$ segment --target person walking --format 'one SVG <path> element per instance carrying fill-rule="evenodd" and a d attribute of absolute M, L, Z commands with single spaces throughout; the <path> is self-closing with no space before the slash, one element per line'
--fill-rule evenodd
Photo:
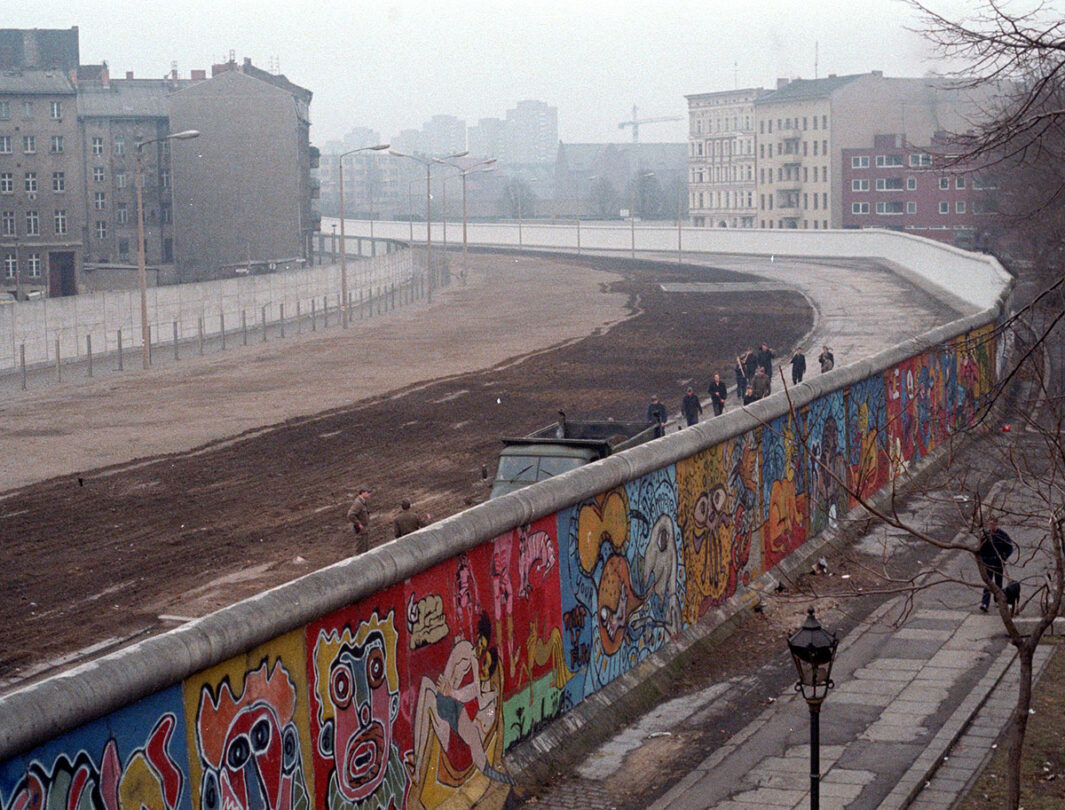
<path fill-rule="evenodd" d="M 979 564 L 986 573 L 986 579 L 993 581 L 998 588 L 1002 588 L 1005 561 L 1013 554 L 1014 546 L 1012 539 L 1003 529 L 999 528 L 996 516 L 990 516 L 987 520 L 986 528 L 982 535 L 978 554 Z M 981 612 L 988 612 L 992 591 L 985 586 L 981 599 L 980 608 Z"/>
<path fill-rule="evenodd" d="M 428 524 L 431 519 L 430 515 L 426 514 L 424 518 L 412 510 L 412 505 L 409 499 L 404 498 L 401 502 L 401 506 L 400 510 L 396 515 L 393 522 L 395 538 L 399 538 L 407 534 L 414 532 Z"/>
<path fill-rule="evenodd" d="M 834 356 L 830 348 L 826 344 L 818 357 L 821 373 L 826 373 L 834 368 Z"/>
<path fill-rule="evenodd" d="M 369 550 L 369 538 L 367 530 L 370 515 L 369 514 L 368 504 L 372 491 L 369 487 L 359 487 L 356 495 L 347 513 L 347 518 L 351 523 L 356 539 L 356 553 L 360 554 Z"/>
<path fill-rule="evenodd" d="M 801 383 L 806 370 L 806 358 L 801 347 L 798 347 L 791 358 L 791 375 L 794 386 Z"/>
<path fill-rule="evenodd" d="M 698 422 L 703 410 L 698 396 L 694 394 L 693 389 L 688 387 L 682 401 L 681 410 L 688 426 L 694 425 Z"/>
<path fill-rule="evenodd" d="M 771 348 L 765 342 L 762 342 L 759 349 L 756 353 L 756 364 L 764 369 L 771 383 L 773 371 L 773 361 L 775 354 Z"/>
<path fill-rule="evenodd" d="M 721 379 L 720 374 L 715 373 L 709 387 L 708 392 L 711 398 L 711 402 L 715 416 L 720 416 L 724 409 L 727 398 L 727 387 Z M 738 396 L 742 399 L 742 391 L 738 390 Z"/>
<path fill-rule="evenodd" d="M 659 400 L 658 395 L 653 395 L 647 410 L 647 423 L 655 425 L 655 438 L 665 435 L 665 425 L 668 419 L 666 408 Z"/>
<path fill-rule="evenodd" d="M 742 401 L 745 406 L 757 401 L 758 399 L 751 385 L 748 385 L 745 390 Z"/>

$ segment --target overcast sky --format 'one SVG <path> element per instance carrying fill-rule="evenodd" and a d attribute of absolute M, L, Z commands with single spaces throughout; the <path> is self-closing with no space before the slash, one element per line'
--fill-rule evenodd
<path fill-rule="evenodd" d="M 917 21 L 901 0 L 567 0 L 398 0 L 268 4 L 264 2 L 191 0 L 6 0 L 0 26 L 22 28 L 79 28 L 82 63 L 108 62 L 112 75 L 163 76 L 175 62 L 181 76 L 236 55 L 268 70 L 273 59 L 287 78 L 313 91 L 311 140 L 320 146 L 357 126 L 371 126 L 388 140 L 401 129 L 418 128 L 434 114 L 453 114 L 474 126 L 480 118 L 500 117 L 520 99 L 537 99 L 558 107 L 560 140 L 605 142 L 631 139 L 631 131 L 617 128 L 637 104 L 640 117 L 686 116 L 685 94 L 776 84 L 776 77 L 811 78 L 818 76 L 882 70 L 888 76 L 917 76 L 949 67 L 934 61 L 923 40 L 910 30 Z M 682 121 L 643 126 L 642 141 L 684 141 L 687 127 Z M 932 0 L 932 7 L 956 17 L 974 7 L 975 0 Z"/>

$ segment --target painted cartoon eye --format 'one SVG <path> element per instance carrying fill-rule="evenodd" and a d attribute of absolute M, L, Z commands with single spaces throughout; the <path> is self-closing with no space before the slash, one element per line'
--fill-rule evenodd
<path fill-rule="evenodd" d="M 201 798 L 203 810 L 217 810 L 219 803 L 219 794 L 216 774 L 212 771 L 207 771 L 204 776 L 202 790 Z"/>
<path fill-rule="evenodd" d="M 291 773 L 297 765 L 298 747 L 297 733 L 293 725 L 287 726 L 282 735 L 283 764 L 282 762 L 283 773 Z"/>
<path fill-rule="evenodd" d="M 379 649 L 375 648 L 370 652 L 367 663 L 367 678 L 371 688 L 377 688 L 384 682 L 385 668 L 384 653 Z"/>
<path fill-rule="evenodd" d="M 251 757 L 251 748 L 246 735 L 242 734 L 234 739 L 230 744 L 227 753 L 226 760 L 229 767 L 234 770 L 241 770 Z"/>
<path fill-rule="evenodd" d="M 256 755 L 265 751 L 269 744 L 271 736 L 271 731 L 269 721 L 264 718 L 258 721 L 253 727 L 251 731 L 251 746 Z"/>
<path fill-rule="evenodd" d="M 702 524 L 706 522 L 708 517 L 708 513 L 709 499 L 707 495 L 703 494 L 697 499 L 694 510 L 694 519 L 697 524 Z"/>
<path fill-rule="evenodd" d="M 343 708 L 349 705 L 352 695 L 352 682 L 351 675 L 347 668 L 342 666 L 337 668 L 331 673 L 330 692 L 331 698 L 334 704 L 339 708 Z"/>

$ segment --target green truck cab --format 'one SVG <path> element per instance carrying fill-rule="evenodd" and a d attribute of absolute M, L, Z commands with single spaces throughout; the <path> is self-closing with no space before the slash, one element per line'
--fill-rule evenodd
<path fill-rule="evenodd" d="M 652 439 L 655 434 L 655 426 L 642 422 L 627 422 L 611 420 L 593 421 L 569 421 L 561 411 L 559 421 L 522 437 L 505 437 L 501 439 L 504 445 L 489 498 L 494 498 L 593 462 Z"/>

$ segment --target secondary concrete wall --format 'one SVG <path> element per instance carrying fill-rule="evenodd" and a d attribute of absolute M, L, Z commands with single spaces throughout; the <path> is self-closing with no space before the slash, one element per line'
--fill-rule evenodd
<path fill-rule="evenodd" d="M 283 304 L 286 320 L 296 317 L 298 303 L 302 314 L 310 314 L 313 300 L 318 313 L 326 306 L 335 311 L 341 301 L 341 271 L 338 264 L 292 271 L 198 283 L 148 288 L 148 321 L 153 344 L 172 341 L 175 321 L 178 326 L 178 340 L 196 340 L 202 318 L 206 335 L 218 335 L 223 322 L 229 334 L 240 328 L 242 315 L 250 328 L 261 324 L 264 306 L 268 324 L 278 321 Z M 27 366 L 55 362 L 55 342 L 59 340 L 62 360 L 83 357 L 90 335 L 94 356 L 117 350 L 119 328 L 125 349 L 142 346 L 139 290 L 122 290 L 59 298 L 49 298 L 0 306 L 0 369 L 14 369 L 20 362 L 20 347 L 24 346 Z M 347 263 L 349 298 L 356 303 L 380 286 L 407 284 L 415 272 L 410 249 Z"/>
<path fill-rule="evenodd" d="M 557 721 L 693 623 L 718 615 L 729 600 L 837 520 L 853 503 L 840 480 L 865 493 L 874 492 L 968 426 L 995 383 L 997 305 L 791 389 L 794 413 L 782 394 L 465 511 L 399 540 L 0 699 L 0 809 L 12 810 L 41 795 L 81 810 L 117 810 L 122 804 L 214 810 L 220 806 L 300 810 L 309 803 L 334 810 L 365 806 L 424 808 L 467 806 L 504 781 L 505 752 L 547 722 Z"/>
<path fill-rule="evenodd" d="M 468 227 L 469 244 L 540 249 L 607 251 L 629 251 L 645 258 L 649 252 L 679 255 L 692 252 L 707 253 L 795 256 L 829 259 L 874 258 L 883 260 L 910 279 L 970 313 L 993 307 L 1003 287 L 1009 284 L 1011 277 L 993 256 L 968 252 L 925 238 L 884 230 L 850 230 L 818 231 L 682 228 L 678 237 L 676 226 L 637 224 L 633 230 L 628 224 L 612 223 L 576 224 L 512 223 L 471 223 Z M 409 236 L 406 222 L 375 222 L 375 236 L 406 240 Z M 347 221 L 347 234 L 365 236 L 368 232 L 368 222 Z M 436 245 L 442 234 L 442 225 L 433 223 L 432 237 Z M 421 232 L 415 231 L 415 241 L 425 238 L 424 223 Z M 325 220 L 324 228 L 334 220 Z"/>

